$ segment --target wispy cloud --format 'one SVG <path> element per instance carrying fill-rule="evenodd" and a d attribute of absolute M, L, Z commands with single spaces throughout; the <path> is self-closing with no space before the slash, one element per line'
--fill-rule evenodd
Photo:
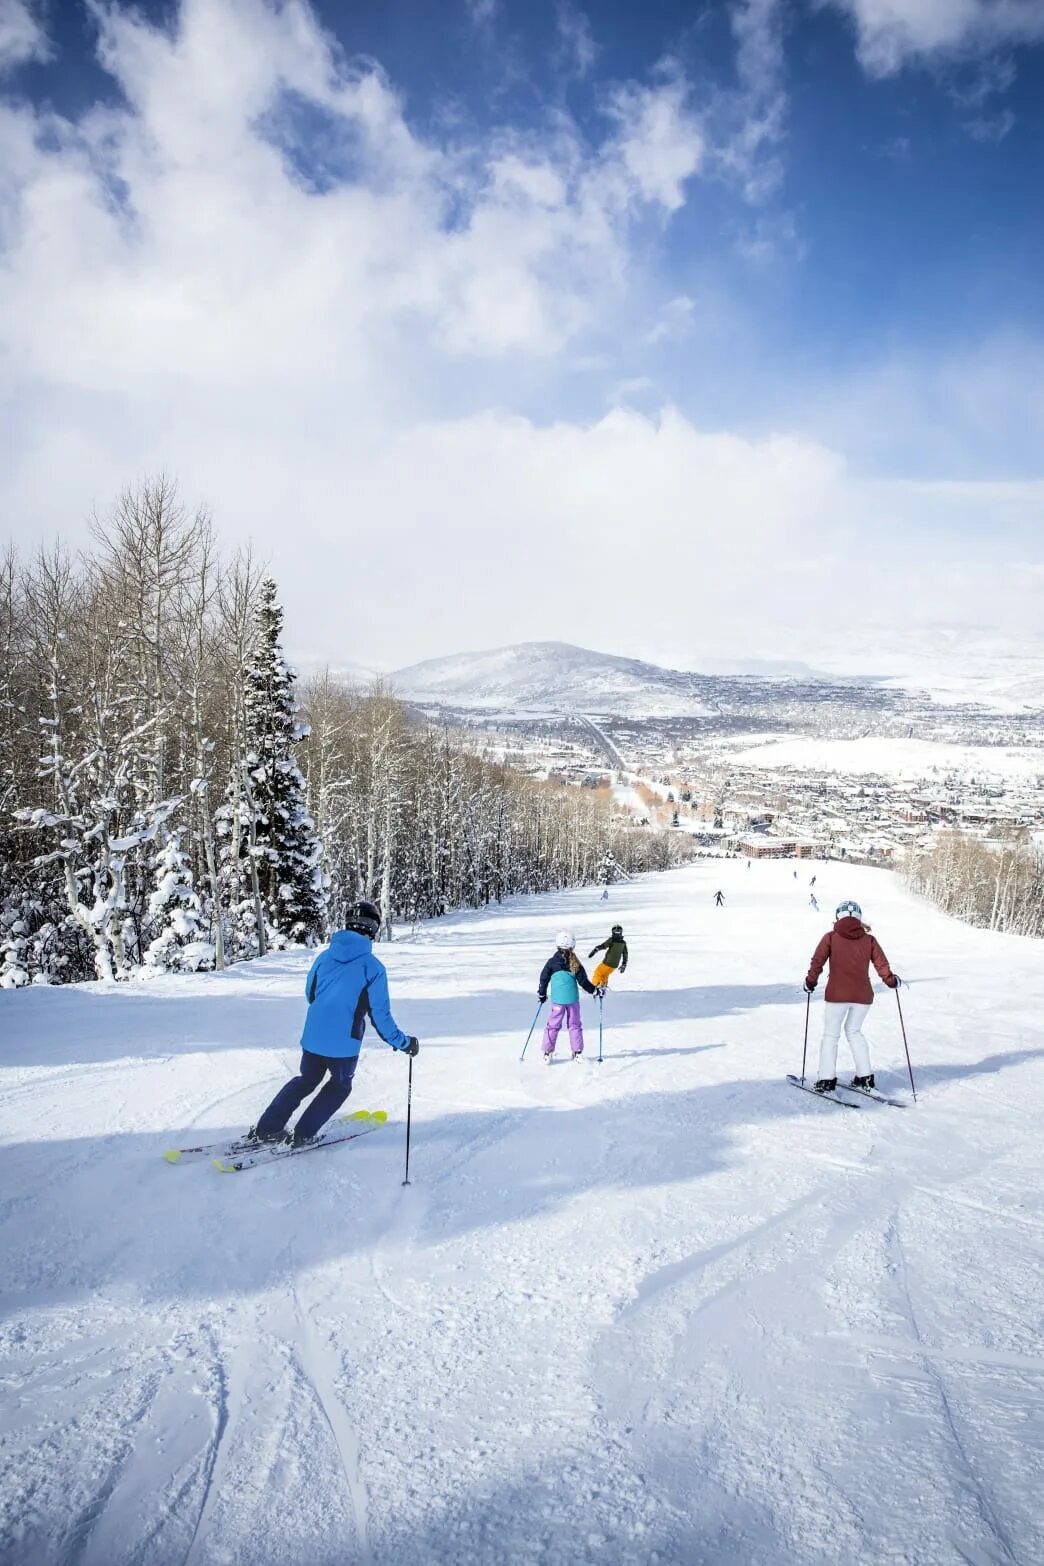
<path fill-rule="evenodd" d="M 793 213 L 781 211 L 770 214 L 760 213 L 740 228 L 734 240 L 734 250 L 753 267 L 768 267 L 784 259 L 801 258 L 805 253 L 805 246 Z"/>
<path fill-rule="evenodd" d="M 661 309 L 657 319 L 646 335 L 646 341 L 651 344 L 678 339 L 688 334 L 692 328 L 696 306 L 694 300 L 686 295 L 679 295 L 668 301 Z"/>
<path fill-rule="evenodd" d="M 51 56 L 51 46 L 38 10 L 27 0 L 0 0 L 0 75 L 34 60 L 45 60 Z"/>
<path fill-rule="evenodd" d="M 717 150 L 721 165 L 739 181 L 747 199 L 758 203 L 776 189 L 784 173 L 779 149 L 785 137 L 787 104 L 783 31 L 783 11 L 780 0 L 737 0 L 730 10 L 730 22 L 736 46 L 736 72 L 738 88 L 730 107 L 734 126 Z"/>
<path fill-rule="evenodd" d="M 571 0 L 559 0 L 556 16 L 560 58 L 567 73 L 579 77 L 587 76 L 596 59 L 598 51 L 589 19 Z"/>
<path fill-rule="evenodd" d="M 984 143 L 996 145 L 1003 141 L 1011 132 L 1016 122 L 1014 113 L 1010 110 L 1004 109 L 994 114 L 976 116 L 964 122 L 964 127 L 972 139 Z"/>

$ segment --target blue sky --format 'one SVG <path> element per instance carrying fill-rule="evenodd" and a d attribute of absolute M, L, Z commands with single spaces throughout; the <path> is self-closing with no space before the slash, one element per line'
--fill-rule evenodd
<path fill-rule="evenodd" d="M 0 498 L 20 539 L 76 530 L 125 483 L 158 465 L 178 472 L 187 497 L 210 502 L 224 534 L 253 540 L 284 580 L 290 624 L 308 655 L 395 663 L 465 646 L 551 634 L 683 662 L 703 654 L 839 656 L 835 614 L 842 586 L 855 622 L 849 661 L 906 657 L 911 630 L 945 623 L 1030 636 L 1038 621 L 1042 572 L 1044 0 L 604 0 L 584 6 L 563 0 L 167 0 L 136 5 L 0 3 L 0 405 L 11 413 Z M 309 578 L 286 534 L 354 570 L 363 561 L 375 591 L 347 626 L 335 586 Z M 888 609 L 888 551 L 899 551 L 911 578 L 902 623 Z M 487 567 L 513 544 L 526 558 L 503 592 Z M 407 614 L 392 633 L 379 599 L 393 589 Z M 547 585 L 551 575 L 576 585 L 567 615 Z M 720 583 L 743 583 L 742 604 L 723 614 Z M 644 565 L 624 583 L 612 565 L 639 550 Z"/>

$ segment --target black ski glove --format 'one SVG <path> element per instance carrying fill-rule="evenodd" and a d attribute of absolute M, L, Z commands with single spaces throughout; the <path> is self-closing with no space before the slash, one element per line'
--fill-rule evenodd
<path fill-rule="evenodd" d="M 903 982 L 899 976 L 893 973 L 890 981 L 887 981 L 892 989 L 898 989 Z"/>
<path fill-rule="evenodd" d="M 538 993 L 538 999 L 541 1006 L 546 1003 L 547 996 Z"/>
<path fill-rule="evenodd" d="M 415 1057 L 419 1054 L 420 1048 L 420 1044 L 417 1038 L 409 1035 L 407 1043 L 403 1048 L 403 1052 L 408 1054 L 411 1057 Z"/>
<path fill-rule="evenodd" d="M 806 981 L 803 985 L 804 992 L 808 995 L 813 995 L 816 985 L 809 985 Z"/>

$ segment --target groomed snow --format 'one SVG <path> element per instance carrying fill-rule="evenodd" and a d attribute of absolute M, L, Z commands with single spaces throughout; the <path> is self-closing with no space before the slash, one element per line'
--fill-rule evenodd
<path fill-rule="evenodd" d="M 1044 1353 L 1040 1340 L 1044 1223 L 1044 967 L 1039 943 L 971 931 L 911 899 L 882 871 L 719 861 L 614 888 L 608 907 L 594 890 L 449 919 L 387 949 L 396 1015 L 424 1041 L 415 1070 L 413 1187 L 401 1188 L 406 1060 L 368 1043 L 353 1102 L 391 1111 L 389 1126 L 358 1143 L 228 1177 L 201 1163 L 168 1167 L 161 1150 L 243 1128 L 295 1064 L 307 953 L 283 954 L 226 975 L 0 995 L 0 1237 L 5 1308 L 0 1333 L 0 1559 L 51 1566 L 314 1566 L 613 1562 L 729 1566 L 940 1566 L 1044 1561 Z M 805 963 L 827 920 L 807 906 L 812 872 L 822 906 L 857 896 L 899 973 L 921 1095 L 917 1108 L 840 1110 L 787 1087 L 783 1073 L 800 1068 Z M 606 1003 L 606 1063 L 596 1064 L 596 1009 L 585 1001 L 589 1059 L 543 1067 L 537 1038 L 519 1065 L 540 965 L 563 922 L 589 946 L 623 920 L 633 960 Z M 882 993 L 867 1025 L 884 1087 L 904 1091 L 895 1000 Z"/>
<path fill-rule="evenodd" d="M 966 778 L 991 775 L 1011 779 L 1044 777 L 1044 749 L 1037 747 L 974 746 L 910 738 L 869 736 L 850 740 L 838 740 L 802 737 L 760 744 L 729 755 L 735 763 L 770 768 L 791 768 L 848 774 L 871 774 L 924 779 L 956 772 Z"/>

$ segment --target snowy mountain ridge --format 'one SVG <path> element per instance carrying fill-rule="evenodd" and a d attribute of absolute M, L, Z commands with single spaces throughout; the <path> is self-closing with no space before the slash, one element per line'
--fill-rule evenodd
<path fill-rule="evenodd" d="M 538 641 L 432 659 L 397 671 L 390 676 L 398 695 L 415 703 L 491 711 L 507 708 L 542 713 L 590 711 L 637 717 L 700 717 L 713 715 L 716 706 L 708 698 L 708 681 L 725 673 L 720 661 L 713 675 L 667 669 L 648 662 L 552 641 Z M 758 664 L 758 678 L 815 677 L 804 665 Z M 753 672 L 736 664 L 730 672 L 749 675 Z"/>

